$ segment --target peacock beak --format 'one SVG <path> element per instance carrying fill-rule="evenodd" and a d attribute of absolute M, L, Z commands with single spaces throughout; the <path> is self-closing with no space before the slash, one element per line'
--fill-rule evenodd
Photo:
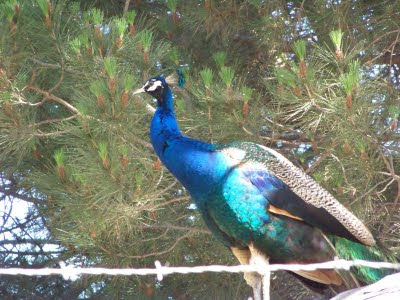
<path fill-rule="evenodd" d="M 146 92 L 144 88 L 145 87 L 142 87 L 133 92 L 133 95 Z"/>

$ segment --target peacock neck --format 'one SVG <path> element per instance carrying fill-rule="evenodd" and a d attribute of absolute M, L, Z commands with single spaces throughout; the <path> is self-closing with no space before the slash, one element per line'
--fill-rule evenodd
<path fill-rule="evenodd" d="M 214 165 L 219 162 L 218 155 L 215 151 L 215 145 L 210 144 L 183 136 L 179 129 L 175 115 L 173 111 L 173 103 L 171 90 L 167 87 L 164 92 L 164 99 L 161 100 L 151 122 L 150 133 L 151 141 L 156 153 L 163 163 L 169 170 L 189 191 L 193 196 L 196 194 L 204 194 L 209 192 L 209 184 L 213 181 L 218 181 L 221 176 L 221 170 Z"/>
<path fill-rule="evenodd" d="M 182 136 L 178 126 L 176 118 L 173 110 L 173 106 L 172 93 L 169 87 L 165 87 L 163 95 L 163 99 L 158 99 L 158 106 L 156 110 L 151 123 L 150 132 L 150 136 L 152 144 L 158 156 L 163 160 L 163 153 L 168 145 L 172 143 L 176 139 Z"/>

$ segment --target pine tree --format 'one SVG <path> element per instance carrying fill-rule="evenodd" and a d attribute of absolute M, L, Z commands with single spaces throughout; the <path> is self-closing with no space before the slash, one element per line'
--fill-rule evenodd
<path fill-rule="evenodd" d="M 0 147 L 1 200 L 16 204 L 16 197 L 31 204 L 31 216 L 24 232 L 13 229 L 19 221 L 10 222 L 4 213 L 4 251 L 0 253 L 6 266 L 54 266 L 61 259 L 81 265 L 119 267 L 153 267 L 155 259 L 175 265 L 237 264 L 227 249 L 213 239 L 190 202 L 190 196 L 160 164 L 149 142 L 148 129 L 154 104 L 145 97 L 133 96 L 131 92 L 151 76 L 173 73 L 176 67 L 182 67 L 187 82 L 184 89 L 175 89 L 177 117 L 184 132 L 195 138 L 215 142 L 238 140 L 252 141 L 278 149 L 304 169 L 368 224 L 393 251 L 399 251 L 399 185 L 398 144 L 400 53 L 397 43 L 400 1 L 263 1 L 259 0 L 237 1 L 90 1 L 6 0 L 1 4 L 0 83 Z M 205 274 L 167 276 L 159 285 L 152 277 L 84 277 L 75 282 L 54 278 L 28 280 L 9 276 L 4 282 L 2 296 L 35 294 L 44 298 L 54 296 L 75 298 L 80 295 L 109 298 L 166 299 L 242 299 L 252 293 L 239 274 Z M 311 292 L 290 282 L 288 275 L 279 273 L 273 281 L 274 298 L 308 298 Z M 57 251 L 43 251 L 44 241 L 37 240 L 28 248 L 34 255 L 26 254 L 27 244 L 20 239 L 41 228 L 48 229 L 47 241 L 58 245 Z M 5 236 L 13 232 L 20 237 L 11 241 Z M 13 242 L 20 246 L 11 249 Z"/>

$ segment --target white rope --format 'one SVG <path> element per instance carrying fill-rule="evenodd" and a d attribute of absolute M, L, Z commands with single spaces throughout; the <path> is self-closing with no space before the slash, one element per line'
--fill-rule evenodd
<path fill-rule="evenodd" d="M 76 268 L 72 266 L 67 266 L 64 262 L 60 262 L 60 268 L 46 268 L 36 269 L 14 268 L 0 268 L 0 275 L 14 275 L 39 276 L 60 275 L 69 280 L 76 280 L 81 275 L 102 275 L 119 276 L 142 275 L 156 275 L 158 280 L 162 280 L 163 276 L 176 273 L 183 274 L 210 272 L 226 272 L 231 273 L 254 272 L 264 275 L 266 271 L 262 267 L 253 265 L 244 265 L 232 266 L 216 265 L 188 267 L 176 267 L 162 266 L 160 262 L 155 261 L 156 268 L 137 268 L 139 269 L 129 268 L 122 269 L 114 268 Z M 275 264 L 269 265 L 269 271 L 276 271 L 280 270 L 293 271 L 305 270 L 307 271 L 319 269 L 343 269 L 347 270 L 355 266 L 361 266 L 373 268 L 384 268 L 400 270 L 400 263 L 374 262 L 359 260 L 348 261 L 341 259 L 315 264 L 306 264 L 308 265 L 296 264 L 291 265 L 283 264 Z"/>
<path fill-rule="evenodd" d="M 231 273 L 256 272 L 262 276 L 263 286 L 263 300 L 269 300 L 270 278 L 270 272 L 279 270 L 294 271 L 298 271 L 303 270 L 310 271 L 318 269 L 343 269 L 348 270 L 352 267 L 359 266 L 374 268 L 384 268 L 400 270 L 400 263 L 374 262 L 359 260 L 348 261 L 341 259 L 322 263 L 302 265 L 298 264 L 288 265 L 284 264 L 262 265 L 244 265 L 232 266 L 216 265 L 188 267 L 176 267 L 162 266 L 159 261 L 155 261 L 155 269 L 145 268 L 134 269 L 132 268 L 119 269 L 115 268 L 76 268 L 72 266 L 67 266 L 64 262 L 60 262 L 60 268 L 46 268 L 36 269 L 14 268 L 0 268 L 0 275 L 11 275 L 40 276 L 61 275 L 66 280 L 74 280 L 78 279 L 80 275 L 104 275 L 119 276 L 142 275 L 156 275 L 158 280 L 161 281 L 164 275 L 177 273 L 182 274 L 210 272 L 227 272 Z"/>

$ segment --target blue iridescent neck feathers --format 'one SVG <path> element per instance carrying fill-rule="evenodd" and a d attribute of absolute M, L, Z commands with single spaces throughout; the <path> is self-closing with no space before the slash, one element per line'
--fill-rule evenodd
<path fill-rule="evenodd" d="M 150 128 L 150 139 L 157 155 L 170 172 L 193 194 L 201 194 L 208 188 L 207 183 L 214 182 L 218 180 L 219 171 L 213 168 L 211 164 L 215 161 L 217 154 L 212 151 L 216 148 L 210 144 L 194 140 L 187 137 L 183 136 L 178 126 L 173 107 L 173 99 L 172 92 L 164 77 L 159 76 L 149 80 L 144 87 L 145 91 L 157 99 L 157 108 L 153 117 Z M 211 162 L 209 165 L 205 161 Z"/>
<path fill-rule="evenodd" d="M 151 141 L 156 152 L 159 157 L 163 157 L 163 153 L 168 146 L 176 139 L 182 137 L 182 135 L 179 129 L 174 112 L 173 105 L 173 101 L 172 92 L 168 85 L 163 78 L 159 77 L 159 79 L 163 84 L 159 91 L 156 91 L 156 96 L 161 95 L 161 99 L 157 99 L 158 106 L 152 120 L 150 128 L 150 135 Z"/>

